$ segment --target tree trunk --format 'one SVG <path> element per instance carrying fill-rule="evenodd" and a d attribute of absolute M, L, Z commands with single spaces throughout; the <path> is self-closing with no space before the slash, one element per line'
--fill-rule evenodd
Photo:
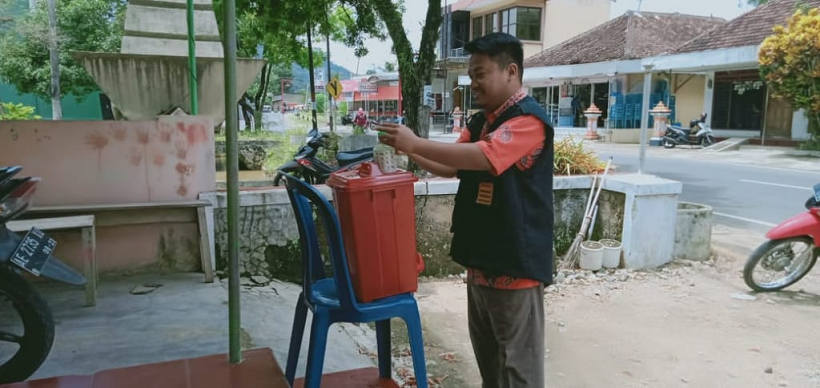
<path fill-rule="evenodd" d="M 426 138 L 429 133 L 429 126 L 422 132 L 422 125 L 427 125 L 429 113 L 422 119 L 421 105 L 423 85 L 430 83 L 432 71 L 435 61 L 435 45 L 438 39 L 442 19 L 441 10 L 441 0 L 428 0 L 428 7 L 417 60 L 402 24 L 402 15 L 392 0 L 373 0 L 372 4 L 379 16 L 387 27 L 398 61 L 398 68 L 402 86 L 402 98 L 407 119 L 407 126 L 413 129 L 418 136 Z"/>
<path fill-rule="evenodd" d="M 52 116 L 53 120 L 62 120 L 60 84 L 60 77 L 59 56 L 57 40 L 56 5 L 54 0 L 48 0 L 47 4 L 49 17 L 49 50 L 51 69 L 51 87 L 52 109 Z"/>

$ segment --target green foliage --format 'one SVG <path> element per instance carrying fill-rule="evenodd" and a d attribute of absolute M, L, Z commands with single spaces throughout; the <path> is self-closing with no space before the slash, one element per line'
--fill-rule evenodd
<path fill-rule="evenodd" d="M 279 167 L 286 162 L 291 160 L 293 156 L 304 143 L 304 139 L 308 132 L 305 126 L 288 130 L 284 133 L 272 133 L 272 139 L 280 141 L 279 146 L 269 150 L 267 158 L 262 168 L 266 175 L 272 178 L 276 174 Z"/>
<path fill-rule="evenodd" d="M 319 114 L 323 114 L 327 111 L 325 110 L 327 103 L 327 95 L 324 93 L 317 93 L 316 96 L 316 105 L 317 113 Z"/>
<path fill-rule="evenodd" d="M 587 175 L 602 171 L 605 167 L 594 151 L 586 149 L 581 141 L 576 143 L 571 137 L 569 137 L 554 143 L 554 175 Z"/>
<path fill-rule="evenodd" d="M 348 103 L 346 100 L 342 100 L 338 102 L 337 107 L 337 112 L 343 115 L 344 115 L 348 114 L 349 108 Z"/>
<path fill-rule="evenodd" d="M 118 52 L 123 30 L 126 2 L 122 0 L 57 0 L 57 39 L 60 63 L 60 91 L 63 96 L 70 94 L 84 96 L 99 89 L 82 66 L 71 58 L 70 51 L 89 51 Z M 51 76 L 48 47 L 49 41 L 49 32 L 46 2 L 41 0 L 35 9 L 14 22 L 12 27 L 0 36 L 0 78 L 6 79 L 22 93 L 31 93 L 50 100 Z"/>
<path fill-rule="evenodd" d="M 820 143 L 820 8 L 807 9 L 803 6 L 798 6 L 798 10 L 789 19 L 786 26 L 774 26 L 773 33 L 761 44 L 759 55 L 760 73 L 776 98 L 781 98 L 789 102 L 795 110 L 803 109 L 809 121 L 809 129 L 812 137 L 809 145 Z"/>
<path fill-rule="evenodd" d="M 34 114 L 36 108 L 21 104 L 15 104 L 10 102 L 8 103 L 0 103 L 0 120 L 41 120 L 40 116 Z"/>
<path fill-rule="evenodd" d="M 397 69 L 395 63 L 391 62 L 387 61 L 389 62 L 385 62 L 384 66 L 384 70 L 387 72 L 395 72 Z"/>

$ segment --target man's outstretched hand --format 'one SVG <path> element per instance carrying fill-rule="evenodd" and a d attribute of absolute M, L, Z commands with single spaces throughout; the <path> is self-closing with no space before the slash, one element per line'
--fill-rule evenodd
<path fill-rule="evenodd" d="M 398 150 L 411 155 L 415 150 L 416 146 L 421 139 L 409 128 L 403 125 L 392 123 L 381 123 L 374 128 L 376 130 L 384 133 L 379 135 L 379 141 L 383 143 L 391 146 Z"/>

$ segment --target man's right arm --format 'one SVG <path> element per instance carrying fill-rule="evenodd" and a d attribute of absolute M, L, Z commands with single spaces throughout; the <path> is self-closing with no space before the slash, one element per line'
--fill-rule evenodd
<path fill-rule="evenodd" d="M 457 169 L 443 165 L 443 164 L 435 162 L 418 155 L 413 154 L 408 156 L 415 162 L 425 170 L 437 176 L 445 178 L 450 178 L 455 177 L 457 173 Z"/>

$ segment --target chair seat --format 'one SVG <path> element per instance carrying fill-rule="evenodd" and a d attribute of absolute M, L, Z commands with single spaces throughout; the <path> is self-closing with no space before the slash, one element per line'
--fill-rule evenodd
<path fill-rule="evenodd" d="M 317 307 L 322 307 L 330 309 L 340 309 L 340 304 L 334 279 L 330 278 L 315 281 L 311 286 L 311 297 L 309 301 L 310 304 Z M 406 304 L 415 309 L 415 299 L 411 293 L 405 293 L 381 299 L 366 303 L 359 304 L 359 310 L 363 313 L 374 312 L 378 310 L 386 309 L 393 310 Z"/>

